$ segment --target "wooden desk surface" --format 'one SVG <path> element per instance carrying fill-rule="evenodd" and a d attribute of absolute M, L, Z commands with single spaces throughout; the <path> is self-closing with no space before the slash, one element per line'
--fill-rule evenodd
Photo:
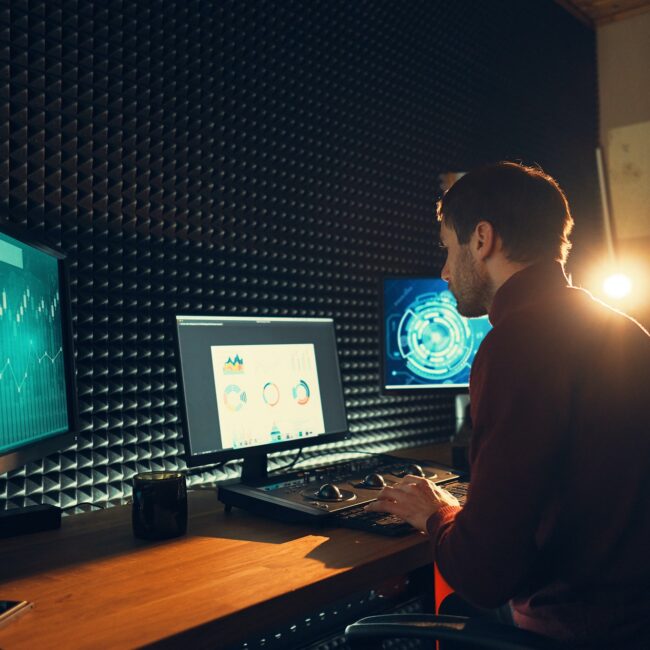
<path fill-rule="evenodd" d="M 160 542 L 147 542 L 133 538 L 129 506 L 66 517 L 60 530 L 9 539 L 0 542 L 0 598 L 33 601 L 34 609 L 0 630 L 0 646 L 3 650 L 43 648 L 123 648 L 154 644 L 159 647 L 203 647 L 230 644 L 267 629 L 279 622 L 314 610 L 318 606 L 387 579 L 408 573 L 431 562 L 427 538 L 419 534 L 393 539 L 345 529 L 318 529 L 266 520 L 236 509 L 226 514 L 213 489 L 190 492 L 190 517 L 187 536 Z"/>

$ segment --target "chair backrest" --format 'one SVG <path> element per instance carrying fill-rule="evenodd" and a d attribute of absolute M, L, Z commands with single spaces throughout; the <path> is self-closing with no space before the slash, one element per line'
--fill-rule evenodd
<path fill-rule="evenodd" d="M 393 638 L 415 638 L 423 640 L 454 642 L 454 647 L 501 650 L 558 650 L 561 646 L 545 637 L 511 626 L 478 619 L 470 619 L 463 617 L 416 614 L 394 614 L 367 617 L 360 620 L 346 628 L 346 636 L 351 648 L 376 648 L 378 640 Z"/>

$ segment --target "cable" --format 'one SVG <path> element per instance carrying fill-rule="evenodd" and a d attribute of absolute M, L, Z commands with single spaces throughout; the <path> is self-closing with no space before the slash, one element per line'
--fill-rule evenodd
<path fill-rule="evenodd" d="M 67 506 L 60 509 L 64 512 L 75 509 L 80 508 L 83 506 L 90 506 L 94 508 L 102 510 L 105 509 L 105 506 L 98 503 L 90 502 L 83 502 L 72 505 Z M 84 513 L 89 511 L 85 510 Z M 80 512 L 76 514 L 81 514 Z"/>
<path fill-rule="evenodd" d="M 280 467 L 273 470 L 273 472 L 277 472 L 289 470 L 294 467 L 297 462 L 301 456 L 303 451 L 304 447 L 300 447 L 296 455 L 291 462 L 285 465 Z"/>
<path fill-rule="evenodd" d="M 377 452 L 362 451 L 354 449 L 350 450 L 345 450 L 332 452 L 331 450 L 322 451 L 314 455 L 308 459 L 313 464 L 318 465 L 322 457 L 326 456 L 348 454 L 361 454 L 373 456 L 378 456 L 383 455 Z M 301 448 L 295 458 L 288 464 L 273 470 L 273 474 L 289 470 L 294 467 L 301 456 L 304 448 Z M 331 463 L 342 462 L 340 463 L 349 462 L 354 459 L 331 460 L 330 462 Z M 310 464 L 309 469 L 313 469 Z"/>

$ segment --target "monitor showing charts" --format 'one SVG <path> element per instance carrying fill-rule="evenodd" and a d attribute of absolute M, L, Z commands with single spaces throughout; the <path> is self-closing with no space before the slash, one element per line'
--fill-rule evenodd
<path fill-rule="evenodd" d="M 219 460 L 225 454 L 236 456 L 244 449 L 296 446 L 324 441 L 333 434 L 346 434 L 347 424 L 333 323 L 330 319 L 205 317 L 200 316 L 176 316 L 178 348 L 184 410 L 184 428 L 191 463 L 197 464 Z"/>
<path fill-rule="evenodd" d="M 463 388 L 468 386 L 472 362 L 482 341 L 491 328 L 487 317 L 469 319 L 460 315 L 456 308 L 456 300 L 448 288 L 447 282 L 439 278 L 421 278 L 404 277 L 383 279 L 382 340 L 382 389 L 387 390 L 409 390 L 431 388 Z"/>
<path fill-rule="evenodd" d="M 23 238 L 24 234 L 16 234 L 7 226 L 3 226 L 0 236 L 0 471 L 12 469 L 32 459 L 51 452 L 73 440 L 76 429 L 76 393 L 74 377 L 71 325 L 69 310 L 68 287 L 63 255 L 59 252 Z"/>

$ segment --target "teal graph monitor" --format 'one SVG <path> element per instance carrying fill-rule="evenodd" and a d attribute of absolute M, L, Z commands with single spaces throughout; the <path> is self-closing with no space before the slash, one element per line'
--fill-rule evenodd
<path fill-rule="evenodd" d="M 42 244 L 30 241 L 26 236 L 0 221 L 0 472 L 11 470 L 55 451 L 73 442 L 77 428 L 76 392 L 73 358 L 69 293 L 66 266 L 63 254 Z"/>

